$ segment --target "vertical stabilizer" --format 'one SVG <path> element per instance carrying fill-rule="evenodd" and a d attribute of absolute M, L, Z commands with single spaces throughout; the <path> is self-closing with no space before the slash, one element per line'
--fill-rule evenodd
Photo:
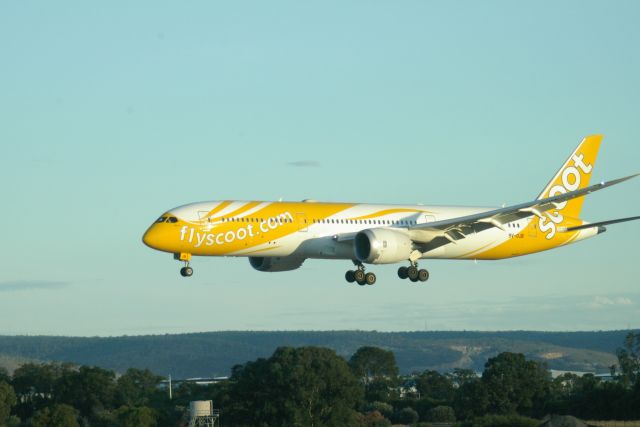
<path fill-rule="evenodd" d="M 582 141 L 550 181 L 538 197 L 538 199 L 549 197 L 588 187 L 593 170 L 598 152 L 603 136 L 601 135 L 592 135 L 584 138 Z M 579 218 L 580 212 L 584 201 L 584 197 L 579 197 L 558 205 L 558 209 L 549 213 L 550 219 L 554 222 L 563 217 Z"/>

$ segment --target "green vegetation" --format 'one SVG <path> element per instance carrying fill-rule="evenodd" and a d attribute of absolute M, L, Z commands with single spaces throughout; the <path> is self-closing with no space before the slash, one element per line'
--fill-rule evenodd
<path fill-rule="evenodd" d="M 136 426 L 140 427 L 183 426 L 189 400 L 212 400 L 221 413 L 222 426 L 280 426 L 285 425 L 366 427 L 398 425 L 427 426 L 433 423 L 456 422 L 459 427 L 534 427 L 546 414 L 557 413 L 592 419 L 640 419 L 640 333 L 629 333 L 618 352 L 614 380 L 604 381 L 593 375 L 580 376 L 568 374 L 552 379 L 545 364 L 518 353 L 502 352 L 486 362 L 481 377 L 469 370 L 457 369 L 449 373 L 426 370 L 408 375 L 399 375 L 395 354 L 387 349 L 365 346 L 358 349 L 347 359 L 328 348 L 311 346 L 279 348 L 270 356 L 234 366 L 230 378 L 207 386 L 184 382 L 173 390 L 173 400 L 160 386 L 163 378 L 148 370 L 131 368 L 121 375 L 104 368 L 51 363 L 44 364 L 26 363 L 11 374 L 0 369 L 0 426 L 25 427 L 89 426 L 94 427 Z"/>
<path fill-rule="evenodd" d="M 357 414 L 355 408 L 362 398 L 362 389 L 346 362 L 333 351 L 325 348 L 311 347 L 294 348 L 285 347 L 277 349 L 269 359 L 260 359 L 235 368 L 230 381 L 228 419 L 232 425 L 254 426 L 263 425 L 344 426 L 353 424 Z"/>
<path fill-rule="evenodd" d="M 63 404 L 55 404 L 50 407 L 45 407 L 37 411 L 31 420 L 31 427 L 79 427 L 78 420 L 78 411 L 69 405 Z"/>
<path fill-rule="evenodd" d="M 2 425 L 9 417 L 11 409 L 17 402 L 15 393 L 12 387 L 4 381 L 0 381 L 0 425 Z"/>

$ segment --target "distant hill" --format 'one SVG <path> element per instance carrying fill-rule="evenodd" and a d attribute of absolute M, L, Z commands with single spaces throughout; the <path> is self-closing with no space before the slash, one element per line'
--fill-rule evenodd
<path fill-rule="evenodd" d="M 423 332 L 327 331 L 221 332 L 137 336 L 107 337 L 1 336 L 0 337 L 0 363 L 3 367 L 3 360 L 13 368 L 23 360 L 60 361 L 99 366 L 123 372 L 130 367 L 147 368 L 161 375 L 171 374 L 175 378 L 228 375 L 234 365 L 269 356 L 278 346 L 321 346 L 331 348 L 347 359 L 361 346 L 370 345 L 392 350 L 395 354 L 401 373 L 407 373 L 429 369 L 448 371 L 459 366 L 481 371 L 486 360 L 503 351 L 521 352 L 531 359 L 546 361 L 551 369 L 602 372 L 608 372 L 611 365 L 617 362 L 614 351 L 622 345 L 628 330 L 592 332 L 542 332 L 520 331 L 498 332 L 445 331 Z"/>

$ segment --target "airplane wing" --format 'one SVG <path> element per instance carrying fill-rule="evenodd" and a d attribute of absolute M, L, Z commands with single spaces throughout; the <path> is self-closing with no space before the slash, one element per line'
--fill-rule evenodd
<path fill-rule="evenodd" d="M 519 204 L 460 217 L 414 225 L 408 228 L 411 239 L 418 243 L 429 243 L 435 240 L 441 240 L 441 244 L 448 243 L 465 238 L 468 234 L 485 230 L 494 227 L 505 230 L 504 224 L 534 215 L 542 218 L 542 212 L 558 208 L 558 205 L 566 201 L 583 196 L 620 183 L 640 175 L 639 173 L 622 178 L 606 182 L 602 182 L 585 188 L 546 198 Z"/>

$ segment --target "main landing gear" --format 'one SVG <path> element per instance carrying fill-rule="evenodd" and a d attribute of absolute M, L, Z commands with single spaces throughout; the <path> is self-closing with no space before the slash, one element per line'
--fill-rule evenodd
<path fill-rule="evenodd" d="M 353 261 L 357 268 L 356 270 L 348 270 L 345 274 L 345 278 L 347 282 L 351 283 L 355 282 L 362 286 L 367 285 L 371 285 L 375 284 L 376 280 L 376 276 L 373 272 L 365 273 L 365 267 L 361 262 L 357 261 Z"/>
<path fill-rule="evenodd" d="M 417 263 L 413 262 L 409 267 L 400 267 L 398 270 L 398 274 L 399 278 L 403 279 L 407 279 L 407 278 L 413 282 L 426 282 L 429 277 L 429 272 L 425 269 L 418 269 Z"/>
<path fill-rule="evenodd" d="M 189 263 L 191 259 L 191 254 L 189 253 L 175 253 L 174 255 L 174 259 L 180 261 L 184 263 L 184 267 L 180 268 L 180 273 L 182 277 L 191 277 L 193 274 L 193 270 L 190 266 Z"/>
<path fill-rule="evenodd" d="M 356 270 L 348 270 L 345 274 L 345 278 L 347 282 L 351 283 L 355 282 L 362 286 L 375 284 L 376 280 L 376 276 L 373 272 L 366 273 L 364 265 L 355 259 L 353 262 L 356 266 Z M 414 282 L 426 282 L 429 278 L 429 272 L 425 269 L 418 269 L 417 262 L 410 260 L 411 264 L 409 267 L 400 267 L 398 270 L 398 276 L 402 279 L 408 279 Z"/>

